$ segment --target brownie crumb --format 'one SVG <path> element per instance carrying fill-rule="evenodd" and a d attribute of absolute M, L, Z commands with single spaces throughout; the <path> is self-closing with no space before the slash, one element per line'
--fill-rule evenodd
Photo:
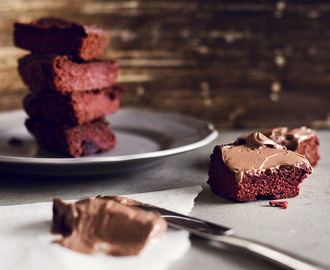
<path fill-rule="evenodd" d="M 286 201 L 269 201 L 269 205 L 271 206 L 282 207 L 283 209 L 287 209 L 288 202 Z"/>

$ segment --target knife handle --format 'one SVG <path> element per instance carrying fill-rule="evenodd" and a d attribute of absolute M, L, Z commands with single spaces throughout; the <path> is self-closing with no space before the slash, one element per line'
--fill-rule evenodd
<path fill-rule="evenodd" d="M 247 252 L 251 252 L 254 254 L 262 257 L 273 262 L 290 269 L 307 270 L 330 270 L 330 267 L 324 266 L 317 263 L 298 256 L 282 250 L 267 245 L 262 243 L 241 237 L 233 235 L 221 235 L 213 237 L 209 240 L 213 240 L 232 248 L 240 249 L 242 251 Z"/>

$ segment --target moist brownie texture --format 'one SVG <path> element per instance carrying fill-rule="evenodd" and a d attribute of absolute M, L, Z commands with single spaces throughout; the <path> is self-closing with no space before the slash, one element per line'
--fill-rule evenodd
<path fill-rule="evenodd" d="M 31 118 L 54 123 L 65 123 L 72 126 L 83 124 L 106 115 L 115 113 L 119 109 L 120 97 L 123 90 L 121 87 L 115 86 L 110 88 L 100 90 L 67 92 L 63 94 L 59 92 L 51 91 L 43 91 L 37 94 L 31 93 L 26 96 L 23 101 L 24 109 Z"/>
<path fill-rule="evenodd" d="M 18 64 L 19 73 L 24 83 L 29 87 L 32 92 L 36 92 L 52 90 L 57 91 L 64 92 L 81 91 L 94 90 L 111 87 L 116 82 L 118 70 L 118 66 L 117 62 L 113 60 L 101 61 L 96 60 L 85 62 L 79 62 L 71 61 L 68 56 L 52 55 L 30 54 L 19 59 Z"/>
<path fill-rule="evenodd" d="M 55 241 L 63 246 L 85 254 L 92 254 L 100 252 L 114 256 L 127 256 L 138 255 L 150 240 L 156 238 L 160 238 L 167 228 L 167 223 L 157 212 L 151 211 L 145 211 L 137 208 L 124 205 L 113 200 L 101 199 L 85 199 L 72 204 L 65 203 L 61 200 L 56 198 L 53 204 L 53 215 L 52 232 L 64 235 L 60 240 Z"/>
<path fill-rule="evenodd" d="M 100 57 L 109 43 L 109 38 L 106 32 L 102 29 L 92 25 L 86 25 L 53 18 L 44 18 L 28 23 L 14 23 L 14 43 L 17 47 L 42 54 L 49 53 L 64 55 L 67 55 L 75 59 L 90 60 Z"/>
<path fill-rule="evenodd" d="M 320 142 L 315 130 L 302 126 L 302 127 L 291 129 L 287 127 L 280 127 L 268 129 L 260 131 L 263 134 L 277 143 L 285 147 L 289 150 L 291 150 L 305 156 L 313 167 L 317 165 L 318 161 L 320 160 L 320 156 L 318 150 Z M 248 134 L 238 138 L 238 143 L 244 143 Z"/>
<path fill-rule="evenodd" d="M 297 196 L 299 193 L 299 184 L 311 173 L 312 168 L 306 157 L 295 152 L 286 149 L 265 136 L 261 132 L 256 132 L 247 137 L 245 144 L 240 145 L 236 143 L 218 146 L 215 146 L 211 157 L 208 182 L 213 192 L 227 199 L 243 202 L 259 199 L 282 199 Z"/>
<path fill-rule="evenodd" d="M 23 101 L 24 108 L 29 117 L 25 123 L 26 127 L 34 136 L 40 147 L 66 156 L 77 157 L 86 156 L 106 151 L 116 147 L 116 135 L 108 128 L 109 124 L 105 119 L 105 115 L 112 114 L 119 110 L 119 99 L 124 89 L 115 86 L 119 66 L 115 60 L 100 60 L 99 58 L 107 46 L 109 41 L 107 33 L 102 29 L 95 26 L 82 24 L 53 18 L 44 18 L 30 23 L 14 23 L 14 42 L 17 47 L 33 52 L 18 60 L 18 71 L 23 81 L 29 88 L 31 92 L 27 95 Z"/>
<path fill-rule="evenodd" d="M 25 123 L 27 128 L 35 137 L 40 147 L 44 148 L 44 149 L 68 156 L 77 157 L 86 156 L 107 151 L 115 147 L 116 143 L 116 136 L 108 127 L 109 123 L 103 118 L 98 119 L 81 125 L 71 127 L 71 126 L 64 124 L 56 124 L 44 122 L 28 118 Z"/>

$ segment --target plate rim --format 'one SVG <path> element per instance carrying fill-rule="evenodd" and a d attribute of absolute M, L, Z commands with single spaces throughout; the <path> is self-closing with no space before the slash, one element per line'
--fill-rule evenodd
<path fill-rule="evenodd" d="M 124 107 L 120 111 L 137 111 L 141 113 L 151 113 L 161 115 L 167 117 L 171 116 L 180 117 L 180 120 L 199 122 L 199 124 L 204 125 L 204 129 L 208 131 L 208 134 L 202 139 L 192 143 L 168 149 L 143 153 L 122 155 L 120 156 L 92 156 L 75 158 L 69 157 L 56 157 L 52 158 L 44 157 L 26 157 L 8 156 L 0 155 L 0 163 L 14 163 L 22 165 L 36 164 L 39 165 L 76 165 L 112 163 L 115 163 L 131 161 L 139 161 L 147 159 L 160 158 L 183 153 L 197 149 L 207 145 L 217 138 L 219 134 L 212 123 L 202 120 L 192 116 L 178 113 L 156 111 L 138 108 Z M 15 117 L 15 114 L 19 114 L 26 113 L 21 109 L 8 112 L 0 112 L 0 118 L 5 115 Z"/>

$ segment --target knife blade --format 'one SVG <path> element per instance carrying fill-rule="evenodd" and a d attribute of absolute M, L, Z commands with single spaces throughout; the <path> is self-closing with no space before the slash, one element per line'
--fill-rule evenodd
<path fill-rule="evenodd" d="M 149 211 L 156 211 L 160 213 L 162 217 L 166 220 L 169 226 L 175 229 L 185 230 L 196 236 L 223 244 L 230 248 L 240 250 L 240 251 L 252 253 L 265 259 L 289 269 L 310 270 L 330 270 L 330 266 L 326 266 L 291 253 L 263 243 L 237 236 L 233 234 L 234 230 L 231 228 L 217 224 L 171 211 L 166 209 L 148 205 L 136 205 L 138 208 Z"/>
<path fill-rule="evenodd" d="M 149 211 L 152 210 L 159 212 L 161 215 L 167 222 L 169 226 L 175 229 L 179 229 L 186 230 L 195 235 L 201 236 L 201 237 L 210 239 L 211 241 L 214 236 L 223 235 L 228 235 L 233 233 L 233 229 L 196 218 L 191 217 L 174 212 L 166 209 L 155 207 L 148 205 L 136 205 L 138 208 Z"/>

